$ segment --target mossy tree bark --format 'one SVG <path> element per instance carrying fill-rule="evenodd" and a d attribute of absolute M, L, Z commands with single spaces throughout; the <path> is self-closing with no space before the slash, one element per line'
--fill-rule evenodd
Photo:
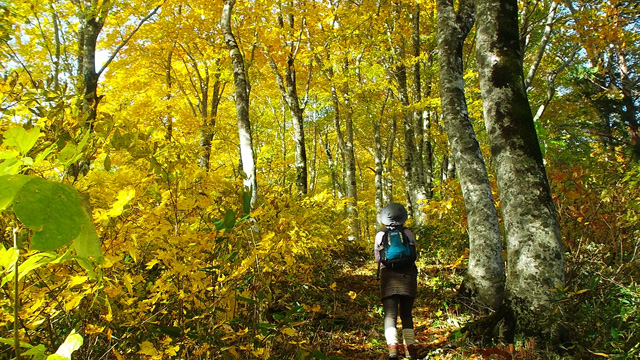
<path fill-rule="evenodd" d="M 516 332 L 543 336 L 555 327 L 541 324 L 552 313 L 553 303 L 550 290 L 564 285 L 563 258 L 562 244 L 555 210 L 529 103 L 525 89 L 518 26 L 518 5 L 516 0 L 476 0 L 477 28 L 476 53 L 485 123 L 495 164 L 496 176 L 503 215 L 508 259 L 505 298 L 505 303 L 513 318 Z"/>
<path fill-rule="evenodd" d="M 457 166 L 456 170 L 460 181 L 467 215 L 469 239 L 469 266 L 463 289 L 489 309 L 495 312 L 502 303 L 504 292 L 504 273 L 501 249 L 501 240 L 497 214 L 483 157 L 472 125 L 469 118 L 464 89 L 462 51 L 465 39 L 474 23 L 474 7 L 473 0 L 464 0 L 459 2 L 459 7 L 456 11 L 452 0 L 437 0 L 438 28 L 438 44 L 440 71 L 440 91 L 443 118 L 451 146 L 452 156 Z"/>

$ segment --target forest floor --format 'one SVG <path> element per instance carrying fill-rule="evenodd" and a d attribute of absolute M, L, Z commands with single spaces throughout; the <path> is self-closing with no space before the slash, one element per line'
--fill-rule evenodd
<path fill-rule="evenodd" d="M 387 351 L 382 322 L 383 316 L 378 291 L 379 282 L 376 278 L 376 268 L 372 260 L 355 264 L 345 264 L 341 273 L 335 277 L 337 293 L 334 297 L 333 309 L 329 311 L 336 325 L 318 337 L 318 344 L 329 359 L 387 359 Z M 465 306 L 456 296 L 456 286 L 460 283 L 461 277 L 458 270 L 445 265 L 422 265 L 418 280 L 418 296 L 415 301 L 413 314 L 416 338 L 418 342 L 420 358 L 435 359 L 456 359 L 483 358 L 483 349 L 472 346 L 460 346 L 465 340 L 458 338 L 456 331 L 469 319 L 460 308 Z M 339 294 L 342 290 L 345 294 Z"/>

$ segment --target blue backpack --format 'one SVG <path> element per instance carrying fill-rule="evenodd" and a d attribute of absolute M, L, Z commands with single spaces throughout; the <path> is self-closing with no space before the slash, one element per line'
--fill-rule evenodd
<path fill-rule="evenodd" d="M 394 269 L 400 269 L 412 265 L 416 259 L 416 255 L 415 246 L 412 246 L 409 239 L 405 233 L 403 227 L 400 227 L 392 229 L 388 228 L 383 229 L 382 249 L 380 251 L 380 257 L 381 261 L 387 268 Z"/>

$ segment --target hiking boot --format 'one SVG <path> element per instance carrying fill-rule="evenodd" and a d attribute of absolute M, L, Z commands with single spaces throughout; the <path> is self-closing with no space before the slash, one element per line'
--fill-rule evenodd
<path fill-rule="evenodd" d="M 393 345 L 389 344 L 388 346 L 389 354 L 388 360 L 398 360 L 398 346 L 394 344 Z"/>
<path fill-rule="evenodd" d="M 410 359 L 418 359 L 418 350 L 416 345 L 414 344 L 410 345 L 405 345 L 405 358 Z"/>

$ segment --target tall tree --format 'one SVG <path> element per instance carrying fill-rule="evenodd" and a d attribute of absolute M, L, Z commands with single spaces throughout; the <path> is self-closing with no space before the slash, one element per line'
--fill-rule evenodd
<path fill-rule="evenodd" d="M 358 217 L 358 195 L 356 177 L 356 165 L 355 148 L 353 118 L 353 106 L 351 100 L 352 95 L 349 86 L 349 82 L 346 81 L 342 90 L 343 108 L 345 127 L 345 138 L 346 174 L 346 182 L 348 201 L 347 208 L 349 215 L 350 236 L 352 240 L 360 240 L 360 225 Z M 344 65 L 345 74 L 349 72 L 349 64 L 347 59 Z"/>
<path fill-rule="evenodd" d="M 78 33 L 78 73 L 82 81 L 81 85 L 78 92 L 82 97 L 81 105 L 82 109 L 85 114 L 84 125 L 91 129 L 96 118 L 97 114 L 97 109 L 100 99 L 97 94 L 98 82 L 100 77 L 108 66 L 119 52 L 135 34 L 145 22 L 155 15 L 163 4 L 163 2 L 154 8 L 145 16 L 138 21 L 136 26 L 129 32 L 111 53 L 106 62 L 102 65 L 100 69 L 96 71 L 96 54 L 98 37 L 113 6 L 109 0 L 101 2 L 97 0 L 71 0 L 75 3 L 78 10 L 78 18 L 80 22 Z"/>
<path fill-rule="evenodd" d="M 385 205 L 389 203 L 388 199 L 385 199 L 385 193 L 383 173 L 384 169 L 385 159 L 386 152 L 383 151 L 383 147 L 381 133 L 381 125 L 389 96 L 389 89 L 385 93 L 385 97 L 382 103 L 379 115 L 375 117 L 373 122 L 374 140 L 375 186 L 375 197 L 376 213 L 379 213 Z"/>
<path fill-rule="evenodd" d="M 424 200 L 432 197 L 431 180 L 426 178 L 431 175 L 429 170 L 425 169 L 425 140 L 425 127 L 426 123 L 425 118 L 425 112 L 421 107 L 422 95 L 421 62 L 420 12 L 421 14 L 420 4 L 416 2 L 410 17 L 412 28 L 412 33 L 411 40 L 412 44 L 413 78 L 412 86 L 413 108 L 413 123 L 415 135 L 415 150 L 416 154 L 414 160 L 414 174 L 415 182 L 419 190 L 418 195 Z M 418 217 L 422 220 L 422 215 Z"/>
<path fill-rule="evenodd" d="M 518 26 L 518 8 L 516 0 L 476 0 L 477 26 L 476 54 L 485 122 L 495 165 L 497 182 L 502 208 L 505 229 L 508 260 L 505 297 L 506 308 L 511 315 L 517 332 L 532 333 L 550 336 L 549 331 L 557 328 L 542 325 L 542 320 L 551 314 L 553 304 L 550 290 L 564 285 L 563 254 L 561 237 L 531 110 L 525 89 Z"/>
<path fill-rule="evenodd" d="M 217 118 L 218 109 L 225 86 L 221 79 L 220 58 L 208 59 L 212 55 L 208 52 L 203 52 L 197 43 L 188 44 L 180 44 L 184 54 L 182 61 L 189 75 L 189 79 L 195 99 L 195 104 L 187 97 L 193 113 L 201 119 L 200 144 L 200 149 L 201 153 L 198 161 L 201 168 L 209 170 L 209 164 L 211 153 L 211 145 L 215 132 L 215 126 Z M 182 91 L 186 94 L 184 87 Z"/>
<path fill-rule="evenodd" d="M 393 66 L 392 73 L 397 86 L 397 96 L 403 107 L 404 151 L 404 167 L 406 182 L 406 187 L 409 209 L 418 224 L 422 223 L 423 217 L 419 209 L 421 201 L 429 198 L 424 179 L 424 170 L 422 162 L 422 156 L 416 143 L 416 118 L 422 115 L 415 116 L 415 111 L 409 110 L 412 103 L 409 93 L 408 74 L 406 63 L 407 59 L 406 52 L 407 42 L 403 34 L 401 26 L 404 8 L 399 4 L 393 3 L 393 16 L 387 22 L 387 31 L 393 53 Z M 413 79 L 419 81 L 419 76 Z M 414 96 L 419 96 L 414 90 Z M 422 120 L 419 125 L 422 130 Z M 422 143 L 422 136 L 418 140 Z M 422 131 L 417 132 L 422 135 Z"/>
<path fill-rule="evenodd" d="M 231 27 L 231 12 L 236 0 L 225 0 L 224 2 L 221 20 L 221 27 L 223 32 L 224 40 L 228 47 L 232 63 L 235 89 L 235 101 L 237 116 L 237 123 L 240 142 L 240 152 L 242 163 L 242 168 L 245 175 L 244 184 L 251 192 L 251 207 L 253 207 L 257 201 L 257 184 L 254 149 L 252 138 L 251 125 L 249 117 L 249 98 L 248 83 L 245 70 L 244 58 L 233 34 Z"/>
<path fill-rule="evenodd" d="M 300 29 L 296 32 L 295 17 L 292 2 L 287 9 L 283 9 L 280 3 L 280 12 L 276 20 L 285 35 L 284 45 L 286 56 L 286 62 L 283 75 L 273 55 L 269 54 L 269 63 L 276 77 L 277 83 L 283 98 L 289 108 L 293 122 L 294 132 L 294 140 L 296 145 L 295 152 L 296 186 L 298 193 L 302 194 L 306 194 L 308 190 L 308 182 L 307 155 L 305 142 L 304 121 L 304 112 L 307 102 L 307 95 L 302 101 L 299 96 L 297 88 L 296 57 L 301 46 L 302 38 L 306 25 L 304 16 L 300 21 Z M 309 64 L 309 70 L 306 85 L 306 94 L 308 95 L 310 80 L 311 82 L 311 67 Z M 286 26 L 283 11 L 288 12 L 286 18 Z M 288 32 L 295 32 L 291 34 Z"/>
<path fill-rule="evenodd" d="M 473 0 L 460 1 L 456 12 L 452 0 L 437 0 L 438 24 L 438 40 L 440 71 L 440 92 L 443 118 L 451 146 L 452 154 L 463 194 L 467 216 L 469 240 L 469 265 L 464 290 L 492 310 L 497 310 L 502 303 L 504 291 L 504 274 L 501 249 L 501 240 L 497 214 L 483 157 L 467 109 L 464 86 L 462 57 L 464 42 L 474 22 L 474 7 Z"/>

